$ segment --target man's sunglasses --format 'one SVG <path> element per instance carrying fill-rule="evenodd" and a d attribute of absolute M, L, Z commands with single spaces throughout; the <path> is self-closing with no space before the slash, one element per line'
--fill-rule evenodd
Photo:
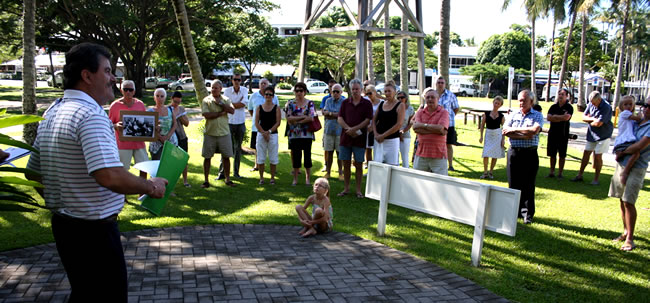
<path fill-rule="evenodd" d="M 136 90 L 133 88 L 124 88 L 122 89 L 126 92 L 132 92 Z"/>
<path fill-rule="evenodd" d="M 233 81 L 240 81 L 243 79 L 238 78 L 234 78 Z"/>
<path fill-rule="evenodd" d="M 334 90 L 331 92 L 336 93 L 341 93 L 341 91 L 339 90 Z"/>

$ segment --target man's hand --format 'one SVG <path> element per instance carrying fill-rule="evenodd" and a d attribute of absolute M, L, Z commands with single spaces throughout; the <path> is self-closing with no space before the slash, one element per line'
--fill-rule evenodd
<path fill-rule="evenodd" d="M 346 130 L 346 134 L 351 137 L 354 138 L 358 136 L 356 130 L 354 130 L 351 128 Z"/>
<path fill-rule="evenodd" d="M 124 122 L 120 121 L 114 124 L 115 131 L 116 129 L 120 134 L 123 130 L 123 123 Z"/>
<path fill-rule="evenodd" d="M 168 183 L 167 179 L 155 177 L 146 180 L 152 184 L 151 190 L 146 194 L 153 198 L 162 198 L 164 195 L 166 191 L 166 186 Z"/>

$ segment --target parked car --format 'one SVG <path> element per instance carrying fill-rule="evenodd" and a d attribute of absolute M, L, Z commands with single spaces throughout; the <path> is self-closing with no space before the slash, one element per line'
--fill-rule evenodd
<path fill-rule="evenodd" d="M 194 91 L 194 86 L 191 77 L 185 77 L 187 78 L 182 78 L 177 81 L 174 82 L 169 84 L 168 88 L 171 90 L 187 90 Z M 207 79 L 203 81 L 205 81 L 205 86 L 210 88 L 211 84 L 211 80 L 207 80 Z"/>
<path fill-rule="evenodd" d="M 62 88 L 63 86 L 63 71 L 59 70 L 58 72 L 57 70 L 54 74 L 56 78 L 56 87 Z M 49 87 L 54 87 L 52 79 L 53 79 L 52 76 L 49 76 L 47 80 L 47 83 Z"/>
<path fill-rule="evenodd" d="M 375 86 L 376 91 L 380 94 L 384 94 L 384 91 L 385 83 L 381 83 Z M 399 92 L 401 89 L 399 85 L 395 85 L 396 92 Z M 410 95 L 410 92 L 409 93 Z"/>
<path fill-rule="evenodd" d="M 259 85 L 260 79 L 252 79 L 252 84 L 251 88 L 259 88 Z M 247 79 L 243 84 L 243 86 L 248 88 L 249 87 L 249 83 L 251 83 L 251 79 Z"/>
<path fill-rule="evenodd" d="M 477 88 L 472 84 L 461 83 L 457 84 L 452 84 L 450 87 L 451 92 L 458 96 L 463 96 L 461 97 L 470 96 L 477 96 L 478 92 Z"/>
<path fill-rule="evenodd" d="M 327 84 L 325 82 L 316 80 L 318 81 L 310 81 L 306 83 L 308 93 L 323 93 L 328 94 L 329 92 L 329 88 Z"/>
<path fill-rule="evenodd" d="M 162 88 L 167 88 L 173 81 L 169 79 L 165 78 L 149 77 L 145 79 L 145 89 Z"/>

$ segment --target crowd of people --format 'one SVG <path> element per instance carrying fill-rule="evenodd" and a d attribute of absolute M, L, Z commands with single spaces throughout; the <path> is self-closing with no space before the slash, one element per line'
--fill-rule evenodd
<path fill-rule="evenodd" d="M 106 301 L 126 303 L 128 286 L 126 265 L 116 218 L 123 208 L 126 194 L 146 194 L 154 198 L 163 198 L 168 181 L 161 178 L 149 178 L 141 172 L 140 178 L 127 172 L 132 160 L 137 163 L 148 159 L 145 143 L 137 141 L 121 141 L 119 134 L 124 128 L 119 115 L 120 111 L 147 111 L 143 102 L 134 97 L 136 87 L 132 81 L 124 81 L 121 88 L 123 96 L 112 103 L 108 115 L 101 106 L 114 99 L 113 87 L 115 80 L 111 66 L 111 55 L 105 47 L 91 43 L 81 43 L 67 51 L 64 72 L 64 96 L 53 103 L 44 114 L 34 145 L 39 152 L 31 155 L 27 167 L 41 175 L 27 174 L 27 178 L 44 184 L 39 190 L 52 214 L 51 225 L 58 252 L 72 289 L 70 301 L 92 301 L 100 292 Z M 338 196 L 349 194 L 352 162 L 355 168 L 356 195 L 362 199 L 363 162 L 370 159 L 398 166 L 401 151 L 402 166 L 408 167 L 409 129 L 415 131 L 413 168 L 445 175 L 452 169 L 453 146 L 456 141 L 454 122 L 459 105 L 454 95 L 446 89 L 445 78 L 439 77 L 435 87 L 423 90 L 424 106 L 411 110 L 407 94 L 396 92 L 394 83 L 385 84 L 385 96 L 380 96 L 372 85 L 364 86 L 358 78 L 349 82 L 350 96 L 343 98 L 341 84 L 330 83 L 330 93 L 321 105 L 325 119 L 326 176 L 329 177 L 335 150 L 344 176 L 344 189 Z M 233 85 L 222 93 L 223 85 L 218 79 L 212 82 L 210 95 L 200 101 L 205 124 L 202 150 L 204 179 L 203 188 L 210 187 L 209 179 L 212 157 L 217 153 L 221 154 L 221 170 L 225 185 L 232 186 L 230 158 L 233 158 L 232 173 L 234 178 L 240 177 L 241 146 L 245 131 L 245 110 L 253 114 L 254 146 L 257 152 L 255 169 L 260 173 L 260 184 L 264 184 L 265 161 L 269 160 L 271 176 L 269 183 L 274 184 L 278 157 L 278 129 L 284 111 L 287 126 L 283 135 L 288 137 L 292 165 L 293 185 L 297 185 L 300 168 L 304 167 L 305 183 L 311 186 L 312 144 L 319 126 L 315 104 L 304 97 L 308 90 L 303 82 L 294 86 L 294 97 L 280 110 L 274 88 L 265 80 L 260 81 L 261 89 L 249 97 L 246 88 L 239 86 L 241 75 L 233 75 Z M 497 112 L 503 101 L 497 97 L 482 123 L 480 141 L 484 142 L 484 178 L 491 178 L 495 160 L 504 155 L 504 136 L 509 138 L 507 170 L 509 187 L 521 190 L 519 216 L 527 223 L 532 223 L 535 211 L 535 184 L 539 163 L 537 151 L 544 117 L 534 106 L 533 94 L 526 89 L 518 94 L 519 108 L 506 117 Z M 633 98 L 625 97 L 621 103 L 621 139 L 616 141 L 617 162 L 608 195 L 619 199 L 624 231 L 614 240 L 623 242 L 621 250 L 634 250 L 634 233 L 637 215 L 635 205 L 650 162 L 650 97 L 644 102 L 641 116 L 634 113 Z M 587 140 L 579 173 L 572 181 L 583 181 L 583 173 L 593 152 L 595 174 L 591 184 L 598 185 L 603 155 L 607 150 L 613 129 L 611 106 L 593 91 L 583 119 L 588 125 Z M 149 144 L 151 159 L 159 158 L 162 144 L 167 141 L 187 150 L 188 140 L 183 128 L 189 124 L 180 93 L 174 92 L 170 106 L 166 105 L 166 91 L 159 89 L 154 92 L 155 106 L 148 111 L 158 112 L 160 123 L 158 140 Z M 562 91 L 546 117 L 551 124 L 548 153 L 551 163 L 550 178 L 562 178 L 571 117 L 574 112 L 567 100 L 568 91 Z M 313 195 L 296 208 L 304 237 L 331 230 L 333 214 L 328 178 L 318 178 L 313 185 Z M 183 174 L 184 185 L 189 187 L 186 170 Z M 559 155 L 557 175 L 554 170 Z M 491 157 L 492 163 L 488 172 L 488 162 Z M 312 205 L 312 215 L 306 211 Z"/>

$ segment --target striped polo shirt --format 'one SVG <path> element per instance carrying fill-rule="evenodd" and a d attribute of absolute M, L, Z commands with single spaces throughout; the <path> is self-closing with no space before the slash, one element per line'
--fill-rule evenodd
<path fill-rule="evenodd" d="M 97 170 L 112 167 L 122 167 L 111 122 L 102 107 L 91 97 L 82 91 L 69 89 L 64 91 L 64 97 L 54 102 L 45 113 L 45 120 L 40 122 L 34 146 L 40 153 L 33 153 L 26 167 L 42 173 L 46 206 L 55 212 L 73 217 L 90 220 L 102 219 L 120 212 L 123 206 L 124 196 L 99 185 L 90 174 Z"/>

